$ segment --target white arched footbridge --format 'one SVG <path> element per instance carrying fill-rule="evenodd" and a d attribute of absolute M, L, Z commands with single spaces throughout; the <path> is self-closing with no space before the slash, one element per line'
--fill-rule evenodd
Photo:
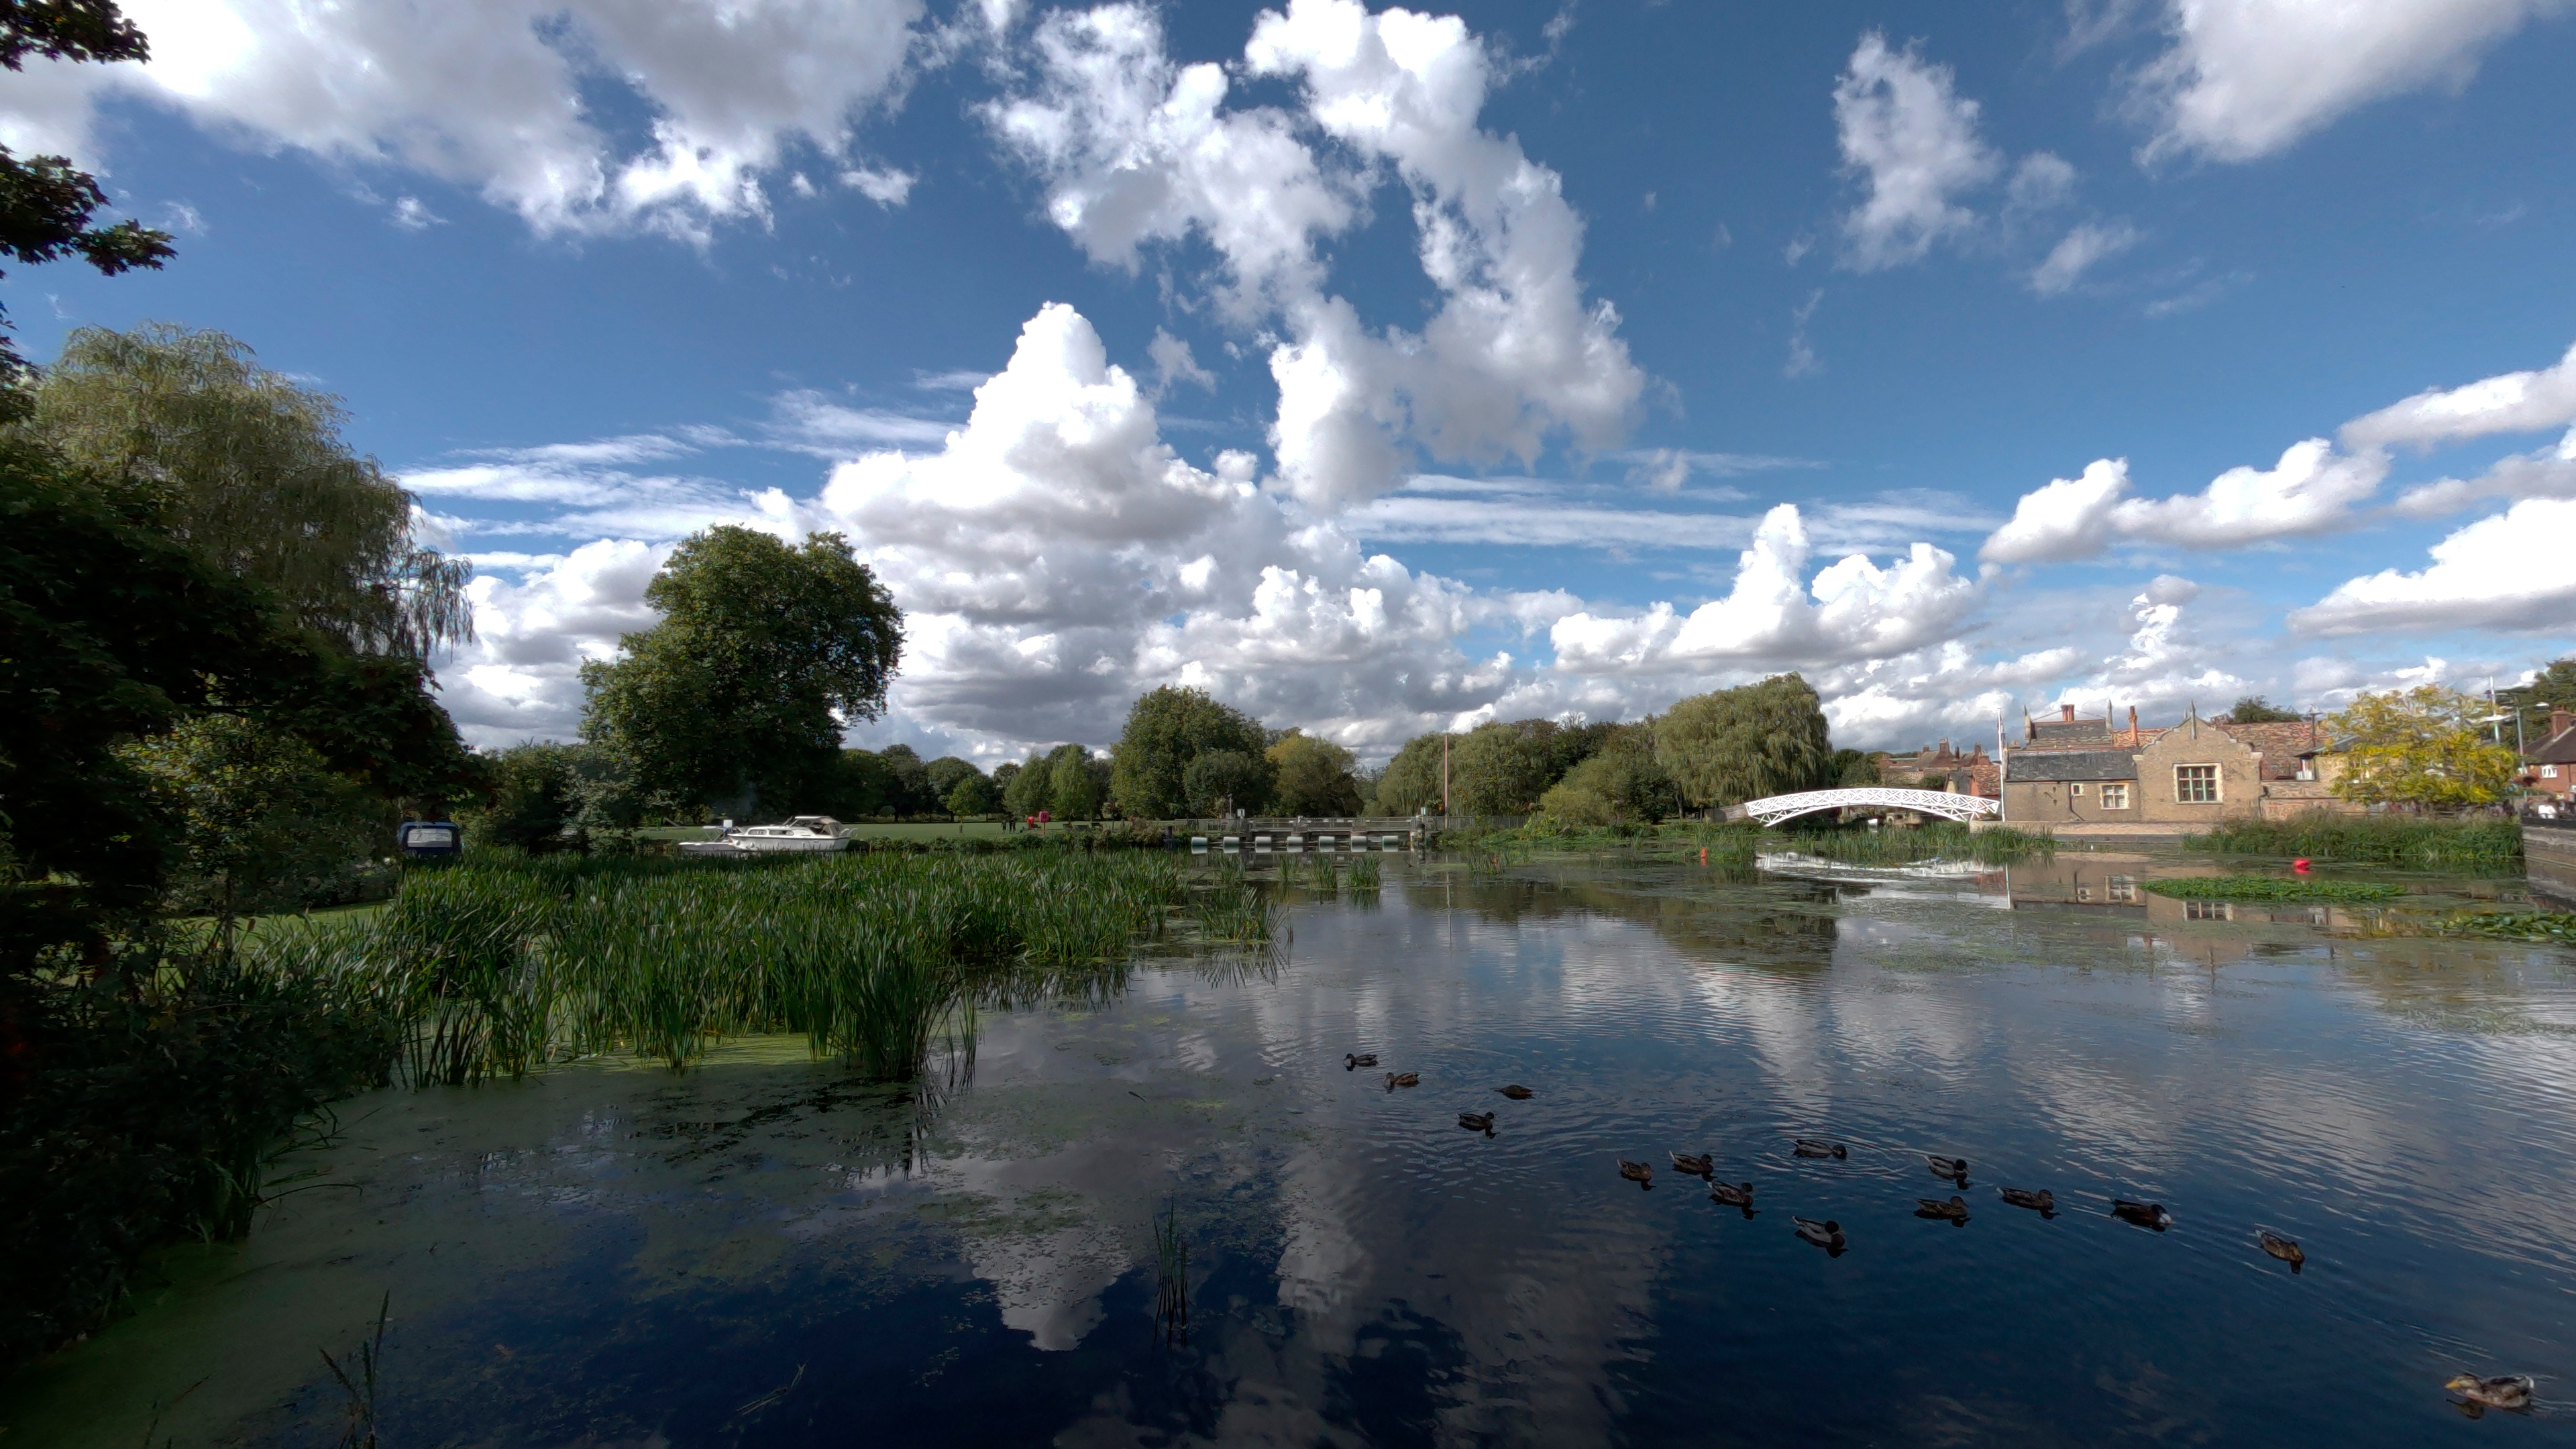
<path fill-rule="evenodd" d="M 2001 801 L 1983 797 L 1930 790 L 1881 787 L 1856 787 L 1786 794 L 1746 802 L 1740 808 L 1741 818 L 1751 818 L 1767 826 L 1804 814 L 1849 807 L 1871 807 L 1904 809 L 1960 821 L 2001 816 Z"/>

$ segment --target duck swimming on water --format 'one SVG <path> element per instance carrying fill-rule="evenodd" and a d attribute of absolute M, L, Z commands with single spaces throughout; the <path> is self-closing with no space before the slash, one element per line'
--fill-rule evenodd
<path fill-rule="evenodd" d="M 1635 1181 L 1645 1190 L 1651 1190 L 1652 1167 L 1647 1163 L 1618 1159 L 1619 1173 L 1623 1179 Z"/>
<path fill-rule="evenodd" d="M 1527 1100 L 1534 1096 L 1534 1092 L 1525 1086 L 1515 1083 L 1494 1089 L 1509 1099 L 1517 1101 Z"/>
<path fill-rule="evenodd" d="M 1968 1175 L 1969 1167 L 1967 1160 L 1934 1154 L 1925 1154 L 1925 1159 L 1930 1170 L 1934 1175 L 1963 1182 Z"/>
<path fill-rule="evenodd" d="M 1458 1118 L 1460 1126 L 1469 1130 L 1480 1131 L 1489 1136 L 1494 1134 L 1495 1114 L 1490 1112 L 1479 1114 L 1461 1112 Z"/>
<path fill-rule="evenodd" d="M 1961 1196 L 1955 1194 L 1947 1200 L 1935 1199 L 1919 1199 L 1915 1216 L 1925 1218 L 1950 1220 L 1954 1225 L 1964 1225 L 1968 1219 L 1967 1205 Z"/>
<path fill-rule="evenodd" d="M 1999 1189 L 2000 1197 L 2009 1205 L 2037 1211 L 2045 1217 L 2053 1216 L 2054 1201 L 2052 1193 L 2048 1189 L 2032 1190 L 2009 1187 L 2003 1187 Z"/>
<path fill-rule="evenodd" d="M 2489 1407 L 2514 1411 L 2526 1411 L 2530 1408 L 2534 1386 L 2532 1378 L 2523 1374 L 2485 1377 L 2462 1374 L 2448 1381 L 2444 1387 L 2460 1396 L 2470 1406 L 2483 1409 Z"/>
<path fill-rule="evenodd" d="M 1391 1092 L 1399 1087 L 1409 1087 L 1418 1086 L 1420 1079 L 1417 1072 L 1391 1073 L 1386 1074 L 1386 1089 Z"/>
<path fill-rule="evenodd" d="M 1374 1067 L 1378 1065 L 1378 1057 L 1374 1054 L 1353 1054 L 1346 1054 L 1345 1063 L 1347 1072 L 1362 1067 Z"/>
<path fill-rule="evenodd" d="M 1804 1158 L 1821 1158 L 1844 1159 L 1849 1155 L 1846 1146 L 1840 1143 L 1802 1137 L 1793 1140 L 1793 1151 L 1796 1156 Z"/>
<path fill-rule="evenodd" d="M 2111 1209 L 2112 1214 L 2127 1222 L 2162 1232 L 2171 1226 L 2174 1217 L 2160 1204 L 2141 1203 L 2129 1200 L 2114 1199 Z"/>
<path fill-rule="evenodd" d="M 2298 1241 L 2274 1233 L 2267 1229 L 2257 1229 L 2259 1246 L 2269 1255 L 2289 1264 L 2294 1274 L 2301 1271 L 2306 1256 Z"/>
<path fill-rule="evenodd" d="M 1794 1230 L 1797 1236 L 1834 1254 L 1840 1254 L 1847 1246 L 1846 1235 L 1836 1220 L 1819 1221 L 1793 1216 Z"/>
<path fill-rule="evenodd" d="M 1694 1156 L 1673 1152 L 1668 1153 L 1675 1170 L 1685 1175 L 1709 1178 L 1713 1172 L 1713 1158 L 1711 1154 L 1704 1153 Z"/>
<path fill-rule="evenodd" d="M 1721 1204 L 1743 1208 L 1750 1212 L 1754 1188 L 1751 1183 L 1730 1184 L 1712 1181 L 1710 1195 L 1712 1200 Z"/>

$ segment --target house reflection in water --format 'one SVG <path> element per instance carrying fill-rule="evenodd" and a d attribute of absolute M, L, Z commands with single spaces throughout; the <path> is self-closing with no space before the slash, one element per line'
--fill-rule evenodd
<path fill-rule="evenodd" d="M 2013 909 L 2044 909 L 2110 916 L 2157 928 L 2207 922 L 2255 925 L 2298 925 L 2337 930 L 2364 924 L 2343 908 L 2320 904 L 2264 903 L 2179 899 L 2154 894 L 2145 888 L 2152 879 L 2222 874 L 2216 867 L 2109 852 L 2067 852 L 2045 861 L 2015 863 L 1978 877 L 1979 893 L 2004 895 Z"/>

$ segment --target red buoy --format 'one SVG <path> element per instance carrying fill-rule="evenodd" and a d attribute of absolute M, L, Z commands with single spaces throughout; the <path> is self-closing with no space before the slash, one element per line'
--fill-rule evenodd
<path fill-rule="evenodd" d="M 2293 868 L 2295 872 L 2304 874 L 2310 871 L 2310 860 L 2306 858 L 2296 858 L 2293 863 Z"/>

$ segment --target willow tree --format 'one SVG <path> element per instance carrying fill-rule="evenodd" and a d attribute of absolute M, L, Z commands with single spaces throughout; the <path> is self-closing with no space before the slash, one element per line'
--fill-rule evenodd
<path fill-rule="evenodd" d="M 1793 673 L 1684 699 L 1655 722 L 1654 755 L 1693 807 L 1725 806 L 1771 795 L 1829 786 L 1835 779 L 1833 750 L 1818 694 L 1800 675 Z"/>
<path fill-rule="evenodd" d="M 33 390 L 30 432 L 79 468 L 135 502 L 147 504 L 192 553 L 225 573 L 267 587 L 283 601 L 294 621 L 361 653 L 427 659 L 438 646 L 470 638 L 469 565 L 421 545 L 414 528 L 414 499 L 372 459 L 353 452 L 339 436 L 347 415 L 338 399 L 258 366 L 248 346 L 220 332 L 151 324 L 126 333 L 94 328 L 76 330 Z"/>

